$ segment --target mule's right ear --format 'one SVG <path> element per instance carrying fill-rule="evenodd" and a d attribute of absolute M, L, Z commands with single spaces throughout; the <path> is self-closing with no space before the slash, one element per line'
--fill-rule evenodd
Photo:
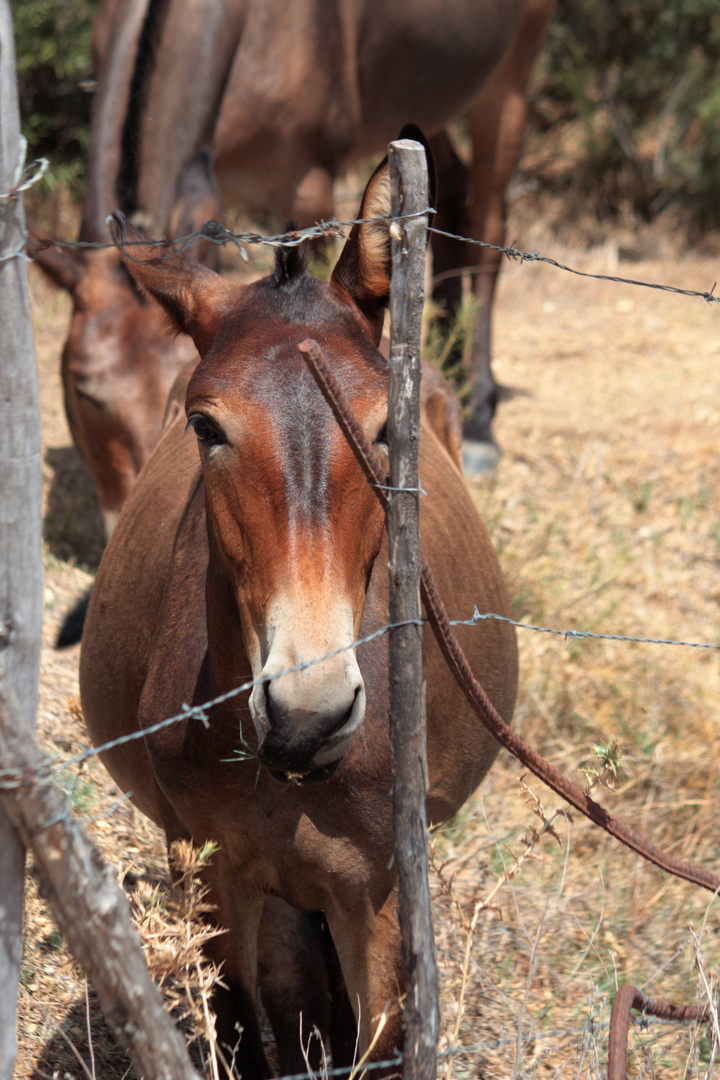
<path fill-rule="evenodd" d="M 391 271 L 391 244 L 388 219 L 354 225 L 331 277 L 331 284 L 335 290 L 348 295 L 355 303 L 368 321 L 376 344 L 380 342 L 385 309 L 388 303 Z M 365 190 L 358 215 L 360 219 L 389 217 L 391 210 L 389 166 L 387 156 L 375 170 Z"/>
<path fill-rule="evenodd" d="M 108 220 L 112 237 L 119 248 L 123 263 L 135 282 L 164 308 L 176 328 L 192 337 L 202 356 L 209 345 L 217 316 L 220 312 L 231 309 L 242 287 L 224 279 L 183 252 L 178 252 L 171 243 L 153 244 L 145 234 L 130 223 L 122 212 L 116 211 Z"/>
<path fill-rule="evenodd" d="M 28 222 L 27 227 L 28 236 L 27 253 L 52 283 L 74 296 L 78 285 L 87 272 L 87 264 L 82 250 L 57 247 L 54 237 Z"/>
<path fill-rule="evenodd" d="M 384 311 L 388 303 L 392 262 L 391 255 L 390 220 L 377 220 L 354 225 L 331 278 L 331 283 L 336 290 L 350 296 L 368 320 L 375 343 L 379 344 L 382 333 Z M 391 211 L 391 193 L 388 158 L 386 157 L 377 168 L 368 182 L 358 215 L 359 219 L 378 218 L 389 218 Z M 427 161 L 430 205 L 435 203 L 435 170 L 430 147 L 423 133 L 414 125 L 405 125 L 398 138 L 416 140 L 424 147 Z"/>

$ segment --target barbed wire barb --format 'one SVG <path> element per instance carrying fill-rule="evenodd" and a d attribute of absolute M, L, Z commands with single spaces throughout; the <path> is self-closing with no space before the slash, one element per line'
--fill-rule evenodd
<path fill-rule="evenodd" d="M 543 263 L 579 277 L 647 288 L 680 295 L 700 298 L 709 303 L 720 303 L 720 298 L 714 295 L 715 284 L 709 292 L 679 288 L 671 285 L 649 282 L 618 276 L 582 271 L 559 262 L 551 257 L 532 252 L 521 251 L 516 247 L 506 247 L 455 234 L 429 226 L 428 232 L 471 245 L 492 250 L 507 256 L 509 260 L 516 260 L 522 262 Z"/>
<path fill-rule="evenodd" d="M 132 242 L 132 247 L 165 248 L 172 244 L 176 250 L 163 252 L 162 258 L 174 258 L 189 248 L 199 239 L 205 239 L 219 246 L 230 242 L 237 247 L 244 261 L 249 261 L 247 246 L 292 247 L 307 241 L 335 236 L 344 239 L 347 229 L 359 224 L 404 221 L 416 216 L 434 215 L 434 208 L 427 207 L 419 214 L 393 216 L 385 215 L 340 221 L 334 218 L 303 229 L 265 236 L 255 232 L 233 232 L 215 220 L 206 222 L 202 228 L 184 236 L 159 240 L 150 239 Z M 672 285 L 580 270 L 536 251 L 524 251 L 516 246 L 503 246 L 453 233 L 430 226 L 428 232 L 476 247 L 491 250 L 506 256 L 508 260 L 523 263 L 542 263 L 579 277 L 651 289 L 692 298 L 700 298 L 710 305 L 720 303 L 720 297 L 715 295 L 716 281 L 710 290 L 705 291 L 682 288 Z M 124 248 L 128 245 L 111 242 L 70 241 L 58 239 L 32 240 L 35 248 L 55 247 L 78 250 Z M 473 274 L 483 271 L 484 267 L 462 267 L 456 272 Z M 34 176 L 21 188 L 36 182 L 44 172 L 44 167 L 41 173 Z M 0 259 L 17 257 L 18 251 Z M 137 256 L 131 256 L 126 252 L 126 257 L 138 261 Z"/>

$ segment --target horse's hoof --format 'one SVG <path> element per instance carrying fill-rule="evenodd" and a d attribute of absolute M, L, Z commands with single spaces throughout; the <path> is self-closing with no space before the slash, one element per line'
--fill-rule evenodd
<path fill-rule="evenodd" d="M 464 439 L 462 443 L 462 456 L 463 470 L 466 476 L 470 477 L 493 472 L 497 469 L 500 458 L 500 451 L 494 443 L 469 439 Z"/>

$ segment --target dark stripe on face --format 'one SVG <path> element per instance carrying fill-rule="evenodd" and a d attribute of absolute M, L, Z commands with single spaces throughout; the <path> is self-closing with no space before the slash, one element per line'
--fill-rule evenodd
<path fill-rule="evenodd" d="M 309 385 L 303 377 L 287 402 L 281 422 L 282 464 L 286 484 L 291 518 L 296 518 L 315 527 L 323 525 L 328 507 L 328 486 L 330 462 L 330 442 L 328 425 L 332 420 L 324 401 L 318 398 L 318 391 L 314 384 Z"/>

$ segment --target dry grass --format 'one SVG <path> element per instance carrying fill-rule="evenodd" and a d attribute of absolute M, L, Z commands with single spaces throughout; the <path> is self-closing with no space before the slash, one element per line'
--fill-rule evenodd
<path fill-rule="evenodd" d="M 571 278 L 547 267 L 507 266 L 501 290 L 495 346 L 496 370 L 507 391 L 496 428 L 503 455 L 497 476 L 472 484 L 510 580 L 517 618 L 547 626 L 718 642 L 720 530 L 716 510 L 719 407 L 715 390 L 720 312 L 692 300 Z M 720 953 L 718 903 L 685 883 L 669 880 L 584 822 L 569 819 L 547 791 L 504 755 L 479 794 L 435 841 L 433 885 L 442 986 L 443 1049 L 461 1049 L 440 1062 L 444 1077 L 589 1077 L 604 1076 L 610 1000 L 618 984 L 630 980 L 652 997 L 700 1003 L 717 990 Z M 615 790 L 600 790 L 600 801 L 674 853 L 716 869 L 720 733 L 717 708 L 720 660 L 715 652 L 675 647 L 575 640 L 519 630 L 522 678 L 516 725 L 533 745 L 582 784 L 596 745 L 620 744 L 625 749 Z M 67 756 L 85 739 L 74 708 L 77 655 L 52 652 L 51 636 L 70 599 L 87 583 L 100 551 L 100 532 L 87 474 L 75 461 L 63 423 L 56 367 L 68 307 L 38 282 L 33 283 L 42 392 L 48 510 L 46 629 L 39 720 L 40 739 L 54 752 Z M 30 874 L 17 1078 L 97 1075 L 119 1079 L 127 1070 L 57 933 Z M 153 936 L 172 926 L 179 942 L 188 942 L 187 909 L 170 898 L 162 837 L 115 792 L 98 763 L 89 762 L 74 783 L 73 802 L 100 846 L 121 869 L 133 904 Z M 630 1075 L 706 1077 L 714 1054 L 708 1033 L 655 1023 L 631 1034 Z M 718 277 L 709 260 L 680 258 L 664 237 L 654 245 L 654 261 L 620 266 L 621 273 L 705 289 Z M 516 222 L 511 236 L 588 269 L 606 270 L 615 264 L 616 244 L 588 253 Z M 197 960 L 160 937 L 161 954 L 179 963 L 171 978 L 175 1003 Z M 203 1026 L 203 996 L 196 984 L 185 1006 Z"/>

